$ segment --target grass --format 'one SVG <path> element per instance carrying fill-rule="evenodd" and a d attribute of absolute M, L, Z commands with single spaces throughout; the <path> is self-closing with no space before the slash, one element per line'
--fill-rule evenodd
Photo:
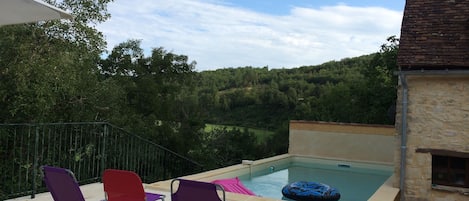
<path fill-rule="evenodd" d="M 248 128 L 248 131 L 254 133 L 259 143 L 264 142 L 266 141 L 268 137 L 274 134 L 274 132 L 263 129 L 252 128 Z M 206 124 L 206 126 L 204 130 L 206 132 L 210 132 L 216 129 L 220 129 L 227 128 L 225 129 L 230 130 L 237 129 L 242 131 L 246 128 L 244 127 L 237 126 L 233 126 L 214 124 Z"/>

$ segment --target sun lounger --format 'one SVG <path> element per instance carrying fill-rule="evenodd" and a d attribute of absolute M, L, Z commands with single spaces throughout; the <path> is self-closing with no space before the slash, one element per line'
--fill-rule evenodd
<path fill-rule="evenodd" d="M 53 197 L 54 201 L 85 201 L 84 197 L 75 178 L 74 174 L 70 170 L 62 168 L 49 166 L 42 166 L 41 169 L 44 175 L 44 181 L 47 188 Z"/>
<path fill-rule="evenodd" d="M 225 190 L 225 191 L 230 192 L 242 194 L 251 195 L 255 195 L 251 190 L 244 186 L 237 176 L 236 178 L 221 179 L 212 181 L 212 183 L 218 184 L 222 186 Z"/>
<path fill-rule="evenodd" d="M 147 201 L 164 200 L 164 195 L 157 194 L 146 192 L 145 193 L 142 182 L 139 176 L 135 172 L 122 170 L 110 169 L 106 169 L 103 174 L 103 181 L 104 189 L 107 201 Z"/>
<path fill-rule="evenodd" d="M 212 183 L 198 181 L 181 179 L 174 179 L 171 183 L 171 200 L 174 201 L 202 201 L 200 200 L 207 201 L 225 201 L 225 193 L 224 189 L 220 185 Z M 179 183 L 177 190 L 174 186 L 175 183 Z M 218 190 L 222 195 L 222 199 L 218 194 Z"/>

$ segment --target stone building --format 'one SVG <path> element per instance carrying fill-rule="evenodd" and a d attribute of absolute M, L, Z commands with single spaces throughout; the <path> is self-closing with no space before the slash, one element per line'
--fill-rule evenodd
<path fill-rule="evenodd" d="M 398 57 L 400 84 L 398 94 L 396 125 L 399 140 L 395 158 L 396 176 L 395 186 L 401 189 L 401 200 L 435 200 L 440 201 L 469 200 L 469 0 L 407 0 L 402 24 Z"/>

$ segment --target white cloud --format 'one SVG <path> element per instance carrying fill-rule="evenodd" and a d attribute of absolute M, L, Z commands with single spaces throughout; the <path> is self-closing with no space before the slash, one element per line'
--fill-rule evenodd
<path fill-rule="evenodd" d="M 143 48 L 148 52 L 151 48 L 162 47 L 177 54 L 183 54 L 196 61 L 198 71 L 227 67 L 252 66 L 256 67 L 269 66 L 269 68 L 284 68 L 298 67 L 302 65 L 316 65 L 327 61 L 362 55 L 376 52 L 388 36 L 399 35 L 402 17 L 402 13 L 378 7 L 354 7 L 343 5 L 313 8 L 292 7 L 289 15 L 280 16 L 254 12 L 244 9 L 207 1 L 181 0 L 176 1 L 158 0 L 117 0 L 108 6 L 112 16 L 110 20 L 98 26 L 107 38 L 109 51 L 119 43 L 129 39 L 141 39 Z"/>

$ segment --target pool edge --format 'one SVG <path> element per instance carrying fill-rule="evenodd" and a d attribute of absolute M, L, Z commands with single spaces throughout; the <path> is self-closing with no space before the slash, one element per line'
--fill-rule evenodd
<path fill-rule="evenodd" d="M 392 166 L 393 164 L 369 161 L 353 161 L 335 158 L 326 158 L 288 154 L 284 154 L 268 158 L 253 161 L 248 164 L 244 164 L 242 163 L 226 167 L 186 176 L 180 178 L 209 182 L 218 179 L 234 177 L 245 174 L 247 174 L 251 171 L 255 171 L 259 169 L 267 168 L 273 165 L 281 165 L 295 161 L 307 160 L 328 160 L 332 161 L 336 160 L 351 164 L 364 163 L 374 165 L 377 167 L 382 166 Z M 394 201 L 398 195 L 399 189 L 392 187 L 392 181 L 395 175 L 391 175 L 367 201 Z M 227 200 L 250 201 L 256 200 L 259 201 L 276 201 L 277 199 L 253 196 L 231 193 L 227 192 Z M 146 187 L 159 190 L 170 191 L 170 185 L 171 179 L 150 184 Z"/>

